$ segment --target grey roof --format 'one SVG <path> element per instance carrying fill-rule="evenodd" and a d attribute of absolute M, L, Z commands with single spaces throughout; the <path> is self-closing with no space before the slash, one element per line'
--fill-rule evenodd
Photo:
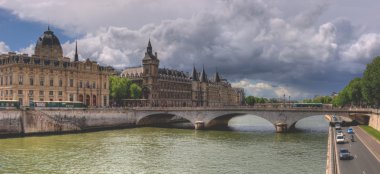
<path fill-rule="evenodd" d="M 158 73 L 160 75 L 166 75 L 173 76 L 177 77 L 188 78 L 188 76 L 183 71 L 173 70 L 174 69 L 159 68 Z"/>
<path fill-rule="evenodd" d="M 37 41 L 36 47 L 43 46 L 52 46 L 54 45 L 61 46 L 59 39 L 54 35 L 53 31 L 49 30 L 51 29 L 49 27 L 48 30 L 44 32 L 44 34 L 39 37 Z"/>

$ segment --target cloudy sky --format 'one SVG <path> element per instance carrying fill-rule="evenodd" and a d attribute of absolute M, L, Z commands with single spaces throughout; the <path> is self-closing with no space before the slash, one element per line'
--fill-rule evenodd
<path fill-rule="evenodd" d="M 140 65 L 149 37 L 152 42 L 154 51 L 158 52 L 161 67 L 177 69 L 190 72 L 193 64 L 199 69 L 204 65 L 210 78 L 216 69 L 235 86 L 244 87 L 247 94 L 263 97 L 280 97 L 284 95 L 298 99 L 320 95 L 329 95 L 342 89 L 352 78 L 361 76 L 366 64 L 370 62 L 374 56 L 380 55 L 380 16 L 378 12 L 380 1 L 368 0 L 251 0 L 86 0 L 67 0 L 63 1 L 47 0 L 0 0 L 0 52 L 13 51 L 32 54 L 36 40 L 49 25 L 60 39 L 66 56 L 73 58 L 75 41 L 77 39 L 80 59 L 89 58 L 97 61 L 103 65 L 111 65 L 117 68 Z"/>

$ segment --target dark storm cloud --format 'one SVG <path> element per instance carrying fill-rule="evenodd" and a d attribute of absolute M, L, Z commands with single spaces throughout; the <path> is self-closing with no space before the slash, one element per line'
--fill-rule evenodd
<path fill-rule="evenodd" d="M 216 68 L 226 78 L 247 89 L 247 94 L 261 92 L 260 96 L 271 95 L 281 96 L 285 92 L 297 97 L 312 96 L 316 94 L 329 94 L 333 91 L 338 91 L 353 77 L 360 76 L 367 63 L 375 56 L 380 54 L 380 34 L 370 32 L 360 25 L 354 24 L 351 20 L 352 15 L 326 18 L 326 12 L 331 15 L 332 11 L 339 13 L 336 2 L 327 1 L 297 0 L 290 1 L 272 0 L 265 1 L 255 0 L 227 0 L 223 1 L 207 1 L 208 7 L 184 18 L 176 17 L 143 25 L 138 29 L 131 29 L 119 24 L 119 19 L 127 17 L 118 15 L 112 21 L 122 27 L 108 26 L 96 30 L 92 29 L 82 38 L 78 39 L 81 58 L 90 57 L 103 64 L 113 65 L 118 68 L 139 65 L 143 56 L 147 42 L 150 36 L 154 50 L 158 52 L 162 67 L 178 69 L 190 72 L 194 63 L 199 71 L 204 63 L 210 78 L 214 73 Z M 70 18 L 56 25 L 61 26 L 76 26 L 77 30 L 83 30 L 94 25 L 86 26 L 70 23 Z M 74 42 L 68 42 L 63 45 L 65 53 L 72 58 L 74 47 Z M 197 1 L 194 4 L 187 2 L 190 9 L 206 5 Z M 151 14 L 147 9 L 143 15 L 137 15 L 132 18 L 146 17 Z M 85 16 L 80 20 L 92 21 Z M 177 3 L 176 7 L 187 10 Z M 25 12 L 14 12 L 18 14 L 29 14 Z M 159 8 L 158 4 L 154 3 L 154 8 Z M 149 5 L 141 7 L 150 9 Z M 97 26 L 105 26 L 102 22 Z M 96 2 L 91 5 L 97 7 Z M 113 16 L 111 13 L 104 16 Z M 123 8 L 107 10 L 117 10 Z"/>

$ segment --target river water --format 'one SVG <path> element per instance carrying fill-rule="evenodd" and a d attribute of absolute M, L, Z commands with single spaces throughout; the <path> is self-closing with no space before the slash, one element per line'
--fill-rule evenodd
<path fill-rule="evenodd" d="M 73 134 L 18 138 L 0 139 L 0 173 L 177 173 L 241 173 L 274 174 L 278 173 L 287 174 L 301 173 L 310 174 L 320 174 L 325 172 L 328 124 L 321 116 L 309 117 L 298 122 L 296 127 L 302 131 L 283 134 L 276 134 L 271 124 L 263 119 L 252 116 L 243 116 L 232 120 L 228 123 L 234 131 L 198 131 L 186 129 L 158 128 L 136 128 Z"/>

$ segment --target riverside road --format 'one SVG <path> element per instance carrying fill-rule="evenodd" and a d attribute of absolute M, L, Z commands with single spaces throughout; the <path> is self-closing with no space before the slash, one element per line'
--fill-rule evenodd
<path fill-rule="evenodd" d="M 347 134 L 347 128 L 346 127 L 342 128 L 343 131 L 345 136 L 345 140 L 346 140 L 344 144 L 336 144 L 336 152 L 338 169 L 338 173 L 343 174 L 380 174 L 380 163 L 374 156 L 367 148 L 359 138 L 355 131 L 354 137 L 355 141 L 353 142 L 349 139 L 349 134 Z M 339 160 L 339 149 L 341 148 L 345 148 L 349 150 L 351 154 L 352 158 L 351 160 Z M 354 130 L 357 130 L 359 128 L 354 127 Z M 334 130 L 334 135 L 336 138 L 336 134 Z"/>

